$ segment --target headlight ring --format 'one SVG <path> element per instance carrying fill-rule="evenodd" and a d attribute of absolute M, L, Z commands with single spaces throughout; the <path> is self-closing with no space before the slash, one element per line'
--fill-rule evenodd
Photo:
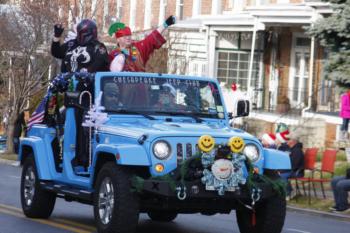
<path fill-rule="evenodd" d="M 171 148 L 170 144 L 166 141 L 162 140 L 155 142 L 153 146 L 153 153 L 157 159 L 164 160 L 170 157 L 171 153 Z"/>
<path fill-rule="evenodd" d="M 261 157 L 259 148 L 254 144 L 250 143 L 249 143 L 247 144 L 246 144 L 243 150 L 243 154 L 252 162 L 254 163 L 260 160 Z"/>

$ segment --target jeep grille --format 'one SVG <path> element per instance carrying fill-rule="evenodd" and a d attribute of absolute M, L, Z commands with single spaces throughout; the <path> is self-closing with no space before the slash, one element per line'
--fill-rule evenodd
<path fill-rule="evenodd" d="M 181 144 L 183 143 L 178 143 L 176 147 L 177 149 L 177 160 L 178 164 L 183 161 L 183 160 L 191 157 L 197 153 L 198 151 L 198 146 L 196 143 L 195 148 L 191 143 L 187 143 Z"/>

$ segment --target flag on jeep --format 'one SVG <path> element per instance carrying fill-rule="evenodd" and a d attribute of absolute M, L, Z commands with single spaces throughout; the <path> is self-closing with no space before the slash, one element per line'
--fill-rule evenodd
<path fill-rule="evenodd" d="M 45 96 L 37 108 L 32 114 L 28 122 L 28 130 L 35 124 L 37 124 L 42 123 L 42 122 L 44 118 L 45 112 L 45 108 L 47 100 L 48 99 L 47 96 Z"/>

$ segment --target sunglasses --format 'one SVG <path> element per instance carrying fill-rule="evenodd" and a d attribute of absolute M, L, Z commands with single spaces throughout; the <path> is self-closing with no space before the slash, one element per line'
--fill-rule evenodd
<path fill-rule="evenodd" d="M 113 98 L 119 98 L 118 94 L 110 93 L 109 92 L 106 96 L 106 97 Z"/>

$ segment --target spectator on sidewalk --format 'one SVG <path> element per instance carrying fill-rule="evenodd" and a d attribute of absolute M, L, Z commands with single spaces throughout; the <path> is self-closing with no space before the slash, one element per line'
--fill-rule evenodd
<path fill-rule="evenodd" d="M 261 138 L 261 142 L 262 144 L 265 148 L 276 149 L 276 143 L 275 145 L 276 136 L 274 134 L 270 133 L 264 133 Z"/>
<path fill-rule="evenodd" d="M 284 130 L 286 131 L 276 133 L 276 141 L 275 139 L 277 150 L 288 152 L 289 150 L 290 152 L 290 148 L 287 144 L 288 139 L 289 141 L 289 132 L 288 130 Z"/>
<path fill-rule="evenodd" d="M 20 138 L 22 134 L 23 129 L 26 127 L 26 123 L 24 117 L 24 112 L 21 112 L 17 118 L 14 124 L 13 140 L 14 150 L 16 154 L 18 154 L 19 148 Z"/>
<path fill-rule="evenodd" d="M 290 138 L 287 143 L 290 149 L 290 156 L 292 169 L 291 173 L 291 177 L 300 177 L 304 176 L 304 157 L 303 146 L 301 142 L 300 141 L 300 137 L 298 133 L 299 132 L 292 132 L 290 136 Z"/>
<path fill-rule="evenodd" d="M 335 206 L 331 207 L 331 210 L 334 212 L 342 213 L 350 211 L 350 207 L 348 201 L 348 193 L 350 190 L 350 169 L 347 169 L 346 174 L 345 176 L 341 176 L 333 178 L 331 182 L 332 189 L 335 203 Z"/>
<path fill-rule="evenodd" d="M 342 119 L 341 131 L 341 135 L 340 139 L 343 140 L 349 139 L 348 138 L 348 129 L 350 118 L 350 89 L 348 89 L 348 91 L 341 96 L 340 116 Z"/>
<path fill-rule="evenodd" d="M 290 135 L 288 142 L 287 140 L 287 145 L 290 149 L 285 152 L 290 152 L 289 154 L 291 162 L 291 171 L 285 171 L 280 173 L 281 178 L 286 180 L 288 183 L 287 190 L 287 194 L 290 195 L 292 191 L 292 187 L 289 181 L 288 180 L 289 178 L 302 177 L 304 176 L 304 155 L 302 143 L 300 141 L 298 132 L 292 132 Z"/>

